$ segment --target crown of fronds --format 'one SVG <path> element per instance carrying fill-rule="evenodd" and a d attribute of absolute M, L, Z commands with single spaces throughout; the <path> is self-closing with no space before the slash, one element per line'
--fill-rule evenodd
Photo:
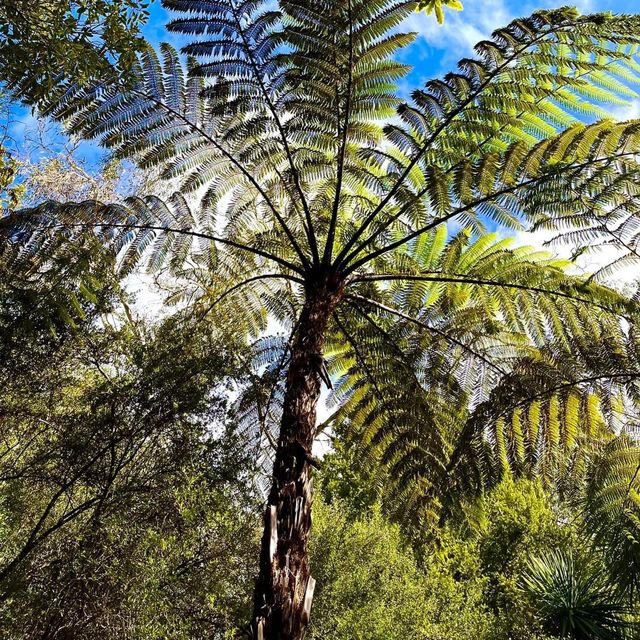
<path fill-rule="evenodd" d="M 510 472 L 558 477 L 583 466 L 579 444 L 611 435 L 615 401 L 627 408 L 635 400 L 636 342 L 620 318 L 632 323 L 635 306 L 593 280 L 568 275 L 568 265 L 529 249 L 511 249 L 493 237 L 477 238 L 489 224 L 512 229 L 533 223 L 577 226 L 577 242 L 593 240 L 594 219 L 626 220 L 624 231 L 635 234 L 635 219 L 640 123 L 608 120 L 610 106 L 627 104 L 639 75 L 640 17 L 602 15 L 582 16 L 568 7 L 516 20 L 476 46 L 477 58 L 460 60 L 457 70 L 416 90 L 407 102 L 399 95 L 397 83 L 409 71 L 395 56 L 416 37 L 400 28 L 417 3 L 398 0 L 212 1 L 164 0 L 177 17 L 168 26 L 188 38 L 183 57 L 168 44 L 141 54 L 133 85 L 63 86 L 48 109 L 75 134 L 98 139 L 118 157 L 128 157 L 170 181 L 178 194 L 165 203 L 156 198 L 133 199 L 117 207 L 93 203 L 43 207 L 13 214 L 13 237 L 37 244 L 45 235 L 87 227 L 113 248 L 125 273 L 143 261 L 152 271 L 189 279 L 182 295 L 198 297 L 196 313 L 207 314 L 226 302 L 243 318 L 242 327 L 258 335 L 271 314 L 291 333 L 305 293 L 330 276 L 341 281 L 346 293 L 330 325 L 329 365 L 337 381 L 338 420 L 342 420 L 376 459 L 385 462 L 411 496 L 451 495 L 457 486 L 479 489 L 487 478 Z M 239 403 L 239 413 L 272 425 L 287 354 L 287 337 L 275 344 L 257 344 L 258 351 L 275 359 L 253 367 L 266 389 L 253 389 L 258 409 Z M 446 223 L 459 223 L 466 231 L 447 240 Z"/>
<path fill-rule="evenodd" d="M 137 84 L 128 90 L 115 84 L 67 90 L 51 102 L 51 113 L 67 122 L 71 132 L 99 139 L 121 157 L 133 157 L 145 167 L 158 167 L 162 176 L 179 180 L 180 190 L 201 200 L 203 215 L 215 216 L 219 202 L 224 202 L 223 224 L 230 234 L 253 240 L 253 229 L 273 245 L 272 251 L 307 269 L 321 261 L 349 270 L 369 264 L 375 251 L 391 251 L 396 243 L 427 232 L 426 228 L 456 217 L 480 229 L 489 218 L 508 226 L 529 215 L 539 216 L 543 208 L 575 213 L 574 201 L 579 185 L 613 164 L 631 181 L 636 170 L 631 153 L 637 147 L 637 126 L 600 122 L 590 126 L 579 123 L 607 116 L 602 105 L 621 104 L 634 94 L 628 85 L 636 80 L 639 21 L 635 16 L 580 16 L 571 9 L 537 13 L 495 32 L 492 39 L 477 44 L 478 58 L 461 60 L 458 70 L 415 91 L 409 104 L 399 100 L 395 83 L 408 71 L 392 57 L 415 37 L 396 30 L 416 3 L 391 1 L 281 2 L 277 9 L 263 2 L 166 0 L 165 5 L 179 14 L 169 27 L 190 37 L 186 66 L 172 47 L 162 44 L 160 58 L 150 49 L 140 58 Z M 383 124 L 398 115 L 401 123 Z"/>

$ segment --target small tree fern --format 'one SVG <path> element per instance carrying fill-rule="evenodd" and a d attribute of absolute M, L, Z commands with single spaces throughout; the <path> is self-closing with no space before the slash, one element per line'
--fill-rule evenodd
<path fill-rule="evenodd" d="M 627 593 L 630 599 L 637 595 L 640 583 L 640 446 L 627 436 L 621 436 L 604 447 L 595 460 L 589 472 L 583 498 L 583 507 L 586 531 L 592 535 L 596 546 L 602 551 L 614 581 L 622 591 Z"/>

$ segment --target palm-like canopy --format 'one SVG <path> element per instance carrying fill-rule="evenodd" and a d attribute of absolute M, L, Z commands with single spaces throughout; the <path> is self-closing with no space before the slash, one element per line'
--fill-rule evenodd
<path fill-rule="evenodd" d="M 636 308 L 620 296 L 590 280 L 567 274 L 566 265 L 528 249 L 510 249 L 495 239 L 471 240 L 491 224 L 513 229 L 528 224 L 580 223 L 583 213 L 599 219 L 618 207 L 633 218 L 638 194 L 640 123 L 608 121 L 604 105 L 624 104 L 640 69 L 634 58 L 640 44 L 640 17 L 580 16 L 572 9 L 544 12 L 514 22 L 475 47 L 479 58 L 462 60 L 457 71 L 425 85 L 404 102 L 396 84 L 409 70 L 393 56 L 415 38 L 400 27 L 418 3 L 395 0 L 286 1 L 232 0 L 164 0 L 178 15 L 169 28 L 187 35 L 186 63 L 169 44 L 142 54 L 135 83 L 77 87 L 63 81 L 48 110 L 76 134 L 99 139 L 119 157 L 129 157 L 177 185 L 177 193 L 165 202 L 155 197 L 132 199 L 121 205 L 47 203 L 3 220 L 22 257 L 38 255 L 53 231 L 70 237 L 90 231 L 115 248 L 126 271 L 141 262 L 193 284 L 184 291 L 199 298 L 197 313 L 237 314 L 240 329 L 258 335 L 273 316 L 291 332 L 281 345 L 261 342 L 262 358 L 275 354 L 256 413 L 277 451 L 266 522 L 254 628 L 257 637 L 298 638 L 303 631 L 314 587 L 305 562 L 311 497 L 308 469 L 321 378 L 330 383 L 323 357 L 337 382 L 338 418 L 376 459 L 386 462 L 417 504 L 481 483 L 483 468 L 494 476 L 510 470 L 557 475 L 568 465 L 584 465 L 579 444 L 611 436 L 612 398 L 634 399 L 638 372 L 635 334 L 626 330 Z M 268 434 L 274 415 L 280 423 L 278 441 Z M 450 237 L 448 222 L 460 224 L 466 231 Z"/>
<path fill-rule="evenodd" d="M 143 167 L 158 167 L 163 177 L 178 179 L 180 193 L 195 198 L 198 212 L 195 220 L 186 219 L 180 207 L 154 214 L 163 227 L 193 228 L 247 246 L 246 254 L 262 250 L 265 267 L 281 266 L 285 273 L 301 275 L 322 265 L 349 273 L 383 270 L 388 254 L 453 218 L 477 230 L 490 221 L 513 227 L 526 216 L 537 219 L 550 214 L 573 213 L 588 194 L 604 194 L 589 207 L 606 207 L 620 191 L 632 197 L 638 125 L 604 120 L 588 126 L 579 122 L 607 115 L 597 104 L 624 103 L 621 97 L 633 95 L 626 82 L 635 78 L 636 17 L 579 17 L 571 10 L 540 13 L 512 24 L 477 46 L 480 60 L 461 60 L 459 72 L 429 83 L 406 104 L 396 95 L 396 82 L 409 70 L 391 57 L 415 36 L 395 32 L 415 2 L 281 2 L 280 11 L 269 11 L 266 3 L 170 1 L 165 5 L 186 15 L 169 24 L 171 29 L 196 36 L 184 49 L 191 57 L 185 69 L 173 48 L 163 44 L 161 62 L 150 49 L 141 60 L 138 84 L 128 90 L 116 84 L 66 89 L 51 105 L 51 114 L 65 120 L 73 133 L 99 138 L 120 157 L 135 157 Z M 235 256 L 242 248 L 226 246 Z"/>
<path fill-rule="evenodd" d="M 608 440 L 618 431 L 621 407 L 632 410 L 637 376 L 637 339 L 627 334 L 620 318 L 625 312 L 626 301 L 610 290 L 566 274 L 567 263 L 530 247 L 509 248 L 510 242 L 488 234 L 473 242 L 465 231 L 447 241 L 443 231 L 429 237 L 432 244 L 418 243 L 402 256 L 403 262 L 418 261 L 415 280 L 400 269 L 393 275 L 364 275 L 360 288 L 346 294 L 347 309 L 336 311 L 336 327 L 330 353 L 337 380 L 337 410 L 332 422 L 377 468 L 384 462 L 384 479 L 401 518 L 415 521 L 435 508 L 434 499 L 452 501 L 500 480 L 506 473 L 536 475 L 552 486 L 569 489 L 583 478 L 590 449 Z"/>

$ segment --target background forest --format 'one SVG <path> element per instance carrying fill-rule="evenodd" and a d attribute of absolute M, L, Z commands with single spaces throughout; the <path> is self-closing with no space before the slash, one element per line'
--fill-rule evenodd
<path fill-rule="evenodd" d="M 6 124 L 0 151 L 0 639 L 183 640 L 254 637 L 347 640 L 611 640 L 640 638 L 640 353 L 637 278 L 640 232 L 640 121 L 636 120 L 640 74 L 640 18 L 594 0 L 585 19 L 571 8 L 533 14 L 477 44 L 475 62 L 441 40 L 454 31 L 486 39 L 491 29 L 474 1 L 279 2 L 284 26 L 271 3 L 168 0 L 161 6 L 136 0 L 0 0 L 0 76 Z M 305 550 L 298 568 L 306 589 L 289 600 L 306 608 L 310 565 L 315 587 L 311 619 L 291 614 L 300 629 L 279 627 L 290 613 L 274 578 L 275 623 L 259 613 L 270 532 L 299 529 Z M 277 467 L 292 446 L 287 433 L 295 376 L 306 377 L 310 418 L 312 449 L 295 452 L 299 501 L 313 512 L 269 521 L 269 508 L 287 501 Z M 336 276 L 340 292 L 306 372 L 294 363 L 309 303 Z M 458 74 L 424 84 L 429 74 L 440 75 L 452 55 L 461 59 Z M 153 36 L 166 10 L 171 8 L 169 33 Z M 425 29 L 426 44 L 413 45 L 415 24 Z M 503 4 L 493 18 L 507 25 Z M 419 88 L 408 98 L 403 82 Z"/>

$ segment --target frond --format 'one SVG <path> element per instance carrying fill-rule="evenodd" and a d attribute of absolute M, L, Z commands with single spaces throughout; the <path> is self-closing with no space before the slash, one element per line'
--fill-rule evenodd
<path fill-rule="evenodd" d="M 637 443 L 627 436 L 621 436 L 614 439 L 595 456 L 587 478 L 586 488 L 582 505 L 586 530 L 594 537 L 595 544 L 605 554 L 607 565 L 619 584 L 633 597 L 640 585 L 640 449 Z"/>

